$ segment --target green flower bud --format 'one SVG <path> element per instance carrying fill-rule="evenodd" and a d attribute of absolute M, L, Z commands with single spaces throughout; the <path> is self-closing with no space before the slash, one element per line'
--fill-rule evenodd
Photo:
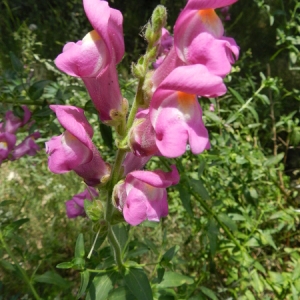
<path fill-rule="evenodd" d="M 152 29 L 154 33 L 161 32 L 161 30 L 166 24 L 167 16 L 167 12 L 165 7 L 161 5 L 158 5 L 153 12 L 151 19 L 152 27 Z"/>

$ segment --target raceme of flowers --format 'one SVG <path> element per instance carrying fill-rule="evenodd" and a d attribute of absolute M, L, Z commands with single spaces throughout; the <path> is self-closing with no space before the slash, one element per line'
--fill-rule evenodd
<path fill-rule="evenodd" d="M 153 69 L 147 73 L 147 83 L 144 87 L 144 96 L 150 101 L 145 101 L 139 107 L 132 126 L 126 130 L 127 154 L 123 163 L 123 173 L 120 180 L 114 187 L 112 202 L 123 215 L 125 221 L 132 225 L 137 225 L 146 220 L 157 221 L 168 214 L 168 208 L 166 188 L 179 183 L 179 175 L 176 166 L 171 166 L 171 172 L 141 170 L 152 156 L 163 156 L 167 158 L 181 157 L 189 144 L 192 153 L 199 154 L 210 147 L 208 132 L 202 120 L 202 111 L 198 97 L 216 97 L 226 94 L 226 87 L 222 79 L 231 71 L 231 66 L 239 56 L 239 48 L 233 38 L 225 36 L 222 22 L 215 9 L 229 6 L 238 0 L 189 0 L 176 21 L 173 36 L 164 28 L 160 28 L 161 36 L 155 43 L 157 60 L 153 64 Z M 107 1 L 99 0 L 83 0 L 84 11 L 93 28 L 83 39 L 75 43 L 71 41 L 65 45 L 61 54 L 56 58 L 55 63 L 58 69 L 72 76 L 81 78 L 84 83 L 102 122 L 116 128 L 127 114 L 128 104 L 121 94 L 116 67 L 124 55 L 123 18 L 121 12 L 110 7 Z M 110 180 L 111 167 L 103 159 L 92 141 L 93 131 L 82 109 L 71 106 L 51 105 L 50 108 L 56 113 L 58 120 L 66 130 L 61 136 L 52 138 L 46 145 L 46 150 L 49 155 L 49 169 L 55 173 L 62 173 L 74 170 L 90 187 L 100 187 Z M 69 217 L 84 215 L 82 199 L 67 201 L 67 213 Z"/>
<path fill-rule="evenodd" d="M 7 111 L 4 118 L 4 122 L 0 123 L 0 165 L 5 160 L 16 160 L 26 155 L 34 156 L 40 149 L 35 140 L 40 137 L 40 133 L 37 131 L 29 135 L 23 139 L 17 146 L 17 131 L 21 128 L 25 126 L 30 127 L 31 123 L 28 123 L 31 117 L 31 113 L 27 106 L 23 105 L 22 107 L 23 111 L 23 115 L 22 118 L 15 115 L 11 110 Z M 26 132 L 28 129 L 26 127 Z"/>

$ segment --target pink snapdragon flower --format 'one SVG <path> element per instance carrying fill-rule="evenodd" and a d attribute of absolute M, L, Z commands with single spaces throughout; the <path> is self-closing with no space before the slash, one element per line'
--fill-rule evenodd
<path fill-rule="evenodd" d="M 35 140 L 41 137 L 39 132 L 34 132 L 34 133 L 26 137 L 20 144 L 16 146 L 12 152 L 12 155 L 11 160 L 15 160 L 26 155 L 32 156 L 36 155 L 37 151 L 41 150 L 40 149 L 40 147 L 36 144 Z"/>
<path fill-rule="evenodd" d="M 29 110 L 27 106 L 23 105 L 22 107 L 24 111 L 23 119 L 22 119 L 18 117 L 13 114 L 13 111 L 10 110 L 6 112 L 5 117 L 5 123 L 1 126 L 1 130 L 2 132 L 6 132 L 14 134 L 18 129 L 26 124 L 29 120 L 31 116 L 31 112 Z"/>
<path fill-rule="evenodd" d="M 123 176 L 125 176 L 129 173 L 133 171 L 139 170 L 143 168 L 146 164 L 152 157 L 153 156 L 146 156 L 140 157 L 133 154 L 133 152 L 128 152 L 126 155 L 122 165 L 124 169 Z"/>
<path fill-rule="evenodd" d="M 184 62 L 188 64 L 195 64 L 199 63 L 204 65 L 214 74 L 224 77 L 230 72 L 231 66 L 239 56 L 239 48 L 233 38 L 224 37 L 224 28 L 220 19 L 214 10 L 214 9 L 232 4 L 238 0 L 207 0 L 201 1 L 193 0 L 189 0 L 186 6 L 180 14 L 175 24 L 174 33 L 174 43 L 178 57 Z"/>
<path fill-rule="evenodd" d="M 208 97 L 214 97 L 222 95 L 226 92 L 226 88 L 221 77 L 211 74 L 205 66 L 201 65 L 190 65 L 175 68 L 165 79 L 159 86 L 153 95 L 150 105 L 150 120 L 154 129 L 155 133 L 156 144 L 161 154 L 166 157 L 177 157 L 182 155 L 185 151 L 188 143 L 193 154 L 199 154 L 210 147 L 208 133 L 202 121 L 202 110 L 197 99 L 197 95 Z"/>
<path fill-rule="evenodd" d="M 16 137 L 14 134 L 7 132 L 2 132 L 4 133 L 0 133 L 0 163 L 1 165 L 2 161 L 8 158 L 9 154 L 13 149 L 15 145 L 16 141 Z"/>
<path fill-rule="evenodd" d="M 48 162 L 49 169 L 54 173 L 64 173 L 73 170 L 81 177 L 83 178 L 87 185 L 94 186 L 104 181 L 109 176 L 110 168 L 108 164 L 104 162 L 100 154 L 91 139 L 93 135 L 93 130 L 86 118 L 82 109 L 73 106 L 55 105 L 50 105 L 50 108 L 56 113 L 58 120 L 66 130 L 62 135 L 51 138 L 51 140 L 46 143 L 46 151 L 49 155 Z"/>
<path fill-rule="evenodd" d="M 149 109 L 145 109 L 137 113 L 134 123 L 129 133 L 129 145 L 134 154 L 141 157 L 146 156 L 151 156 L 160 154 L 156 144 L 155 136 L 155 132 L 150 121 L 149 114 Z"/>
<path fill-rule="evenodd" d="M 111 115 L 116 111 L 122 111 L 122 98 L 117 76 L 116 64 L 120 62 L 124 54 L 124 44 L 122 24 L 123 18 L 120 11 L 110 8 L 106 1 L 98 0 L 84 0 L 83 3 L 85 12 L 94 29 L 81 40 L 76 43 L 70 42 L 65 45 L 61 54 L 56 58 L 55 63 L 60 70 L 72 76 L 80 77 L 83 81 L 95 106 L 99 113 L 100 118 L 103 122 L 112 120 Z"/>
<path fill-rule="evenodd" d="M 75 218 L 79 216 L 83 216 L 82 217 L 86 216 L 86 214 L 84 208 L 84 200 L 88 200 L 92 201 L 95 196 L 96 198 L 99 194 L 96 189 L 95 190 L 93 187 L 89 187 L 86 189 L 81 193 L 74 195 L 73 198 L 65 202 L 66 210 L 66 211 L 68 218 Z"/>
<path fill-rule="evenodd" d="M 126 176 L 125 181 L 116 185 L 114 189 L 114 200 L 116 205 L 123 213 L 124 218 L 127 223 L 134 226 L 139 224 L 145 220 L 154 221 L 158 222 L 160 218 L 168 215 L 168 208 L 166 188 L 179 182 L 179 175 L 176 166 L 172 166 L 172 172 L 164 172 L 160 170 L 154 171 L 133 171 Z"/>

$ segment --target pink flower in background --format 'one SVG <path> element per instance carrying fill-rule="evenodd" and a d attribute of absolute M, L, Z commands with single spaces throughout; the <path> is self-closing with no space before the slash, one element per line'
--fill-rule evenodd
<path fill-rule="evenodd" d="M 62 135 L 54 137 L 46 143 L 46 151 L 49 155 L 48 162 L 49 169 L 54 173 L 64 173 L 73 170 L 81 177 L 83 178 L 87 185 L 93 186 L 99 184 L 102 180 L 110 174 L 110 166 L 104 162 L 100 154 L 91 139 L 93 135 L 93 130 L 86 118 L 82 109 L 73 106 L 55 105 L 50 105 L 50 108 L 56 113 L 58 120 L 66 130 Z"/>
<path fill-rule="evenodd" d="M 159 222 L 160 218 L 168 215 L 168 208 L 166 188 L 179 182 L 179 175 L 175 166 L 172 166 L 172 172 L 164 172 L 160 170 L 154 171 L 133 171 L 127 175 L 124 182 L 115 186 L 114 193 L 114 197 L 116 205 L 123 213 L 125 221 L 131 225 L 135 226 L 146 220 Z"/>
<path fill-rule="evenodd" d="M 214 97 L 222 95 L 226 92 L 226 88 L 221 77 L 211 74 L 204 65 L 189 65 L 175 68 L 159 86 L 153 95 L 150 105 L 150 119 L 155 132 L 156 144 L 161 154 L 166 157 L 176 157 L 180 156 L 185 152 L 187 143 L 189 143 L 192 153 L 199 154 L 210 147 L 208 133 L 202 121 L 202 110 L 197 99 L 197 95 L 208 97 Z M 188 80 L 181 80 L 184 78 L 188 78 Z"/>
<path fill-rule="evenodd" d="M 209 111 L 214 112 L 215 111 L 215 107 L 213 103 L 211 103 L 209 109 Z"/>
<path fill-rule="evenodd" d="M 73 198 L 65 202 L 66 207 L 66 211 L 68 218 L 75 218 L 79 216 L 86 216 L 86 214 L 84 208 L 84 200 L 88 200 L 92 201 L 94 197 L 96 197 L 100 194 L 92 187 L 88 187 L 84 192 L 74 195 Z"/>
<path fill-rule="evenodd" d="M 23 119 L 22 119 L 18 117 L 13 114 L 13 111 L 10 110 L 6 112 L 5 117 L 5 122 L 1 127 L 1 131 L 4 132 L 13 133 L 14 135 L 18 129 L 26 124 L 29 120 L 31 116 L 31 113 L 27 107 L 28 106 L 23 105 L 22 107 L 24 111 Z"/>
<path fill-rule="evenodd" d="M 34 156 L 40 149 L 40 147 L 36 144 L 35 140 L 41 137 L 39 132 L 34 132 L 34 133 L 26 137 L 20 144 L 16 146 L 12 152 L 12 155 L 11 160 L 15 160 L 25 155 Z"/>
<path fill-rule="evenodd" d="M 2 132 L 4 133 L 0 133 L 0 163 L 1 165 L 2 161 L 8 158 L 9 154 L 13 149 L 15 145 L 16 141 L 16 137 L 14 134 L 7 132 Z"/>
<path fill-rule="evenodd" d="M 122 98 L 117 76 L 116 64 L 121 61 L 124 54 L 124 44 L 122 24 L 123 18 L 120 11 L 110 8 L 106 1 L 96 0 L 84 0 L 83 2 L 85 11 L 88 18 L 94 29 L 81 40 L 76 43 L 68 43 L 64 46 L 63 51 L 55 60 L 56 66 L 62 71 L 72 76 L 79 77 L 83 80 L 102 121 L 107 121 L 111 120 L 111 110 L 122 111 Z"/>
<path fill-rule="evenodd" d="M 226 21 L 230 21 L 231 20 L 231 16 L 229 12 L 230 6 L 224 6 L 226 7 L 222 7 L 220 11 L 221 13 L 222 20 L 226 22 Z"/>

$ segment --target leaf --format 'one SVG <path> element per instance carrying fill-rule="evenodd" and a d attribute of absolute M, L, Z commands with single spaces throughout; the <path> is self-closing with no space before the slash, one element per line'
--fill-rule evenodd
<path fill-rule="evenodd" d="M 58 264 L 57 263 L 56 268 L 63 269 L 69 269 L 73 267 L 73 263 L 71 262 L 63 262 Z"/>
<path fill-rule="evenodd" d="M 180 286 L 184 284 L 193 284 L 194 281 L 193 278 L 180 274 L 171 271 L 167 271 L 166 273 L 165 271 L 164 277 L 161 283 L 156 286 L 159 288 L 176 287 Z"/>
<path fill-rule="evenodd" d="M 17 72 L 22 72 L 24 67 L 23 66 L 22 62 L 19 60 L 13 52 L 9 52 L 10 57 L 13 69 Z"/>
<path fill-rule="evenodd" d="M 260 277 L 255 269 L 251 272 L 251 274 L 253 281 L 251 282 L 253 287 L 256 291 L 258 293 L 262 293 L 264 291 L 264 287 L 263 283 L 260 278 Z"/>
<path fill-rule="evenodd" d="M 231 218 L 224 214 L 218 214 L 218 216 L 219 220 L 225 224 L 231 231 L 237 231 L 237 226 L 236 224 Z"/>
<path fill-rule="evenodd" d="M 221 124 L 222 123 L 222 119 L 214 113 L 209 111 L 206 111 L 205 110 L 204 115 L 213 121 L 218 124 Z"/>
<path fill-rule="evenodd" d="M 283 158 L 284 157 L 284 153 L 281 153 L 275 156 L 272 156 L 267 159 L 267 161 L 265 161 L 263 165 L 266 167 L 266 166 L 270 166 L 278 164 Z"/>
<path fill-rule="evenodd" d="M 12 232 L 15 231 L 20 228 L 23 224 L 28 222 L 31 219 L 27 218 L 22 218 L 24 219 L 20 219 L 9 224 L 4 228 L 4 236 L 6 236 Z"/>
<path fill-rule="evenodd" d="M 40 282 L 49 284 L 53 284 L 62 287 L 67 287 L 69 286 L 69 282 L 62 278 L 58 273 L 52 271 L 48 271 L 43 274 L 34 276 L 34 280 L 37 282 Z"/>
<path fill-rule="evenodd" d="M 80 272 L 81 279 L 81 283 L 80 288 L 76 297 L 77 297 L 78 300 L 85 292 L 88 285 L 90 276 L 90 272 L 88 270 L 84 270 L 86 271 Z"/>
<path fill-rule="evenodd" d="M 115 289 L 110 292 L 108 297 L 107 300 L 136 300 L 136 298 L 127 288 L 122 286 Z"/>
<path fill-rule="evenodd" d="M 79 257 L 80 258 L 84 258 L 85 254 L 84 243 L 84 238 L 82 233 L 80 233 L 77 238 L 75 249 L 75 258 Z"/>
<path fill-rule="evenodd" d="M 215 255 L 217 249 L 217 245 L 219 230 L 215 220 L 211 218 L 211 219 L 208 220 L 207 229 L 207 235 L 209 240 L 211 255 L 214 256 L 214 253 Z"/>
<path fill-rule="evenodd" d="M 100 130 L 101 134 L 104 144 L 110 148 L 111 150 L 113 147 L 113 140 L 112 131 L 111 127 L 106 125 L 102 123 L 100 123 Z"/>
<path fill-rule="evenodd" d="M 206 287 L 202 286 L 200 288 L 201 292 L 207 296 L 211 299 L 214 300 L 218 300 L 218 299 L 215 294 L 212 290 Z"/>
<path fill-rule="evenodd" d="M 180 199 L 182 203 L 183 206 L 187 212 L 192 218 L 193 216 L 193 212 L 191 204 L 191 196 L 189 192 L 181 185 L 178 185 L 177 188 L 179 192 Z"/>
<path fill-rule="evenodd" d="M 234 97 L 243 105 L 245 102 L 243 98 L 237 91 L 230 87 L 228 87 L 229 90 Z"/>
<path fill-rule="evenodd" d="M 97 275 L 96 275 L 92 281 L 86 296 L 86 300 L 107 300 L 108 295 L 111 290 L 112 290 L 117 277 L 117 273 L 113 272 L 105 274 Z"/>
<path fill-rule="evenodd" d="M 146 275 L 142 269 L 134 268 L 130 268 L 125 271 L 124 281 L 126 285 L 133 295 L 138 299 L 148 300 L 152 300 L 153 298 L 152 292 L 149 281 Z"/>
<path fill-rule="evenodd" d="M 161 283 L 161 282 L 163 279 L 165 272 L 165 268 L 164 268 L 160 266 L 158 266 L 157 271 L 157 283 Z"/>
<path fill-rule="evenodd" d="M 204 186 L 201 180 L 190 179 L 189 182 L 191 186 L 194 190 L 197 194 L 198 193 L 203 200 L 209 200 L 210 197 L 209 196 L 208 192 Z"/>
<path fill-rule="evenodd" d="M 0 202 L 0 206 L 5 206 L 16 203 L 16 201 L 12 200 L 5 200 Z"/>
<path fill-rule="evenodd" d="M 170 262 L 178 251 L 180 247 L 177 245 L 172 247 L 163 255 L 163 256 L 161 261 L 168 262 Z"/>
<path fill-rule="evenodd" d="M 128 239 L 128 235 L 126 227 L 124 223 L 120 223 L 115 225 L 114 225 L 111 227 L 112 231 L 116 238 L 121 248 L 123 253 L 124 253 L 125 247 Z"/>
<path fill-rule="evenodd" d="M 9 271 L 16 271 L 16 269 L 14 265 L 5 260 L 0 260 L 0 265 L 2 265 L 2 267 Z"/>
<path fill-rule="evenodd" d="M 201 159 L 200 162 L 198 169 L 198 179 L 200 179 L 202 175 L 206 165 L 206 163 L 204 159 Z"/>
<path fill-rule="evenodd" d="M 30 99 L 34 101 L 37 100 L 43 95 L 45 86 L 53 81 L 47 80 L 42 80 L 37 82 L 36 82 L 32 84 L 29 88 L 28 93 L 28 97 L 29 95 Z"/>

